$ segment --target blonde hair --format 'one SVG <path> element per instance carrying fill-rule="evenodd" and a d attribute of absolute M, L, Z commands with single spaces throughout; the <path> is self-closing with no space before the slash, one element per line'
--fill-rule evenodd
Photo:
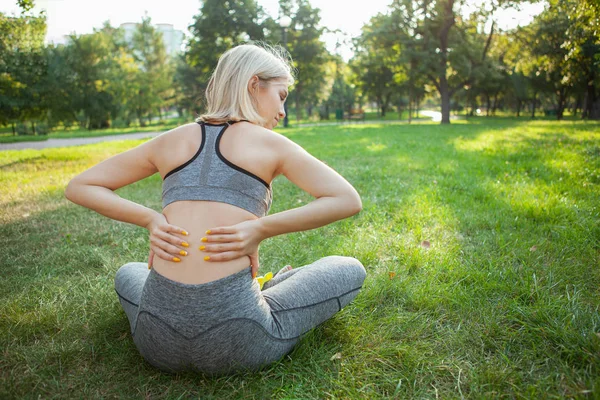
<path fill-rule="evenodd" d="M 259 84 L 263 85 L 274 79 L 286 79 L 289 86 L 295 82 L 292 74 L 291 59 L 285 50 L 260 43 L 260 45 L 254 44 L 245 44 L 234 47 L 222 54 L 209 80 L 206 92 L 207 112 L 199 117 L 197 121 L 220 123 L 231 121 L 245 120 L 262 125 L 266 122 L 258 113 L 255 99 L 248 89 L 248 85 L 251 78 L 256 75 L 259 79 Z"/>

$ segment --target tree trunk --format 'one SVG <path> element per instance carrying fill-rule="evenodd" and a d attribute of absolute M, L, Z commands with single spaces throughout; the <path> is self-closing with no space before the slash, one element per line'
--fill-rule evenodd
<path fill-rule="evenodd" d="M 593 81 L 590 81 L 587 86 L 585 96 L 584 103 L 584 107 L 582 113 L 582 119 L 600 119 L 600 113 L 598 110 L 598 102 Z"/>
<path fill-rule="evenodd" d="M 409 88 L 408 110 L 408 123 L 410 124 L 412 120 L 412 116 L 413 98 L 412 83 L 411 81 Z"/>
<path fill-rule="evenodd" d="M 300 107 L 300 88 L 297 88 L 296 90 L 296 94 L 295 98 L 296 102 L 296 122 L 300 121 L 300 119 L 302 116 L 302 110 Z"/>
<path fill-rule="evenodd" d="M 450 124 L 450 94 L 446 74 L 447 68 L 448 41 L 450 28 L 455 24 L 455 17 L 453 9 L 454 0 L 446 0 L 443 5 L 444 11 L 444 20 L 439 32 L 440 46 L 440 65 L 439 88 L 442 104 L 442 115 L 441 124 Z"/>
<path fill-rule="evenodd" d="M 146 126 L 146 122 L 144 120 L 142 114 L 140 109 L 136 110 L 137 115 L 139 123 L 140 123 L 140 127 L 144 127 Z"/>
<path fill-rule="evenodd" d="M 535 113 L 537 98 L 537 93 L 534 93 L 532 104 L 532 110 L 531 119 L 534 119 L 535 117 Z"/>
<path fill-rule="evenodd" d="M 557 120 L 562 120 L 564 111 L 567 92 L 566 87 L 565 89 L 564 87 L 559 90 L 557 94 L 558 94 L 557 115 Z"/>
<path fill-rule="evenodd" d="M 497 91 L 494 95 L 492 109 L 492 115 L 494 116 L 496 115 L 497 103 L 498 94 Z"/>
<path fill-rule="evenodd" d="M 37 136 L 37 131 L 36 133 L 35 125 L 34 121 L 31 121 L 31 126 L 33 135 L 36 136 Z"/>
<path fill-rule="evenodd" d="M 11 123 L 12 131 L 14 136 L 17 136 L 17 134 L 14 122 Z"/>

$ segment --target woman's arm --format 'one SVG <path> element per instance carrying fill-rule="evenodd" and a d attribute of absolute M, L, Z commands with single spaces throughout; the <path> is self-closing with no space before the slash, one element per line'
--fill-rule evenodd
<path fill-rule="evenodd" d="M 160 143 L 163 139 L 156 138 L 130 150 L 112 157 L 94 166 L 73 178 L 69 183 L 65 191 L 65 195 L 69 200 L 99 213 L 112 219 L 133 224 L 148 229 L 150 233 L 151 249 L 158 256 L 166 260 L 171 260 L 180 254 L 181 249 L 176 247 L 182 245 L 182 240 L 170 233 L 184 234 L 184 229 L 168 224 L 164 216 L 160 213 L 144 206 L 122 198 L 113 192 L 117 189 L 152 175 L 158 171 L 153 160 L 154 148 L 160 147 Z"/>
<path fill-rule="evenodd" d="M 149 141 L 137 147 L 112 157 L 92 167 L 73 178 L 69 183 L 65 191 L 65 195 L 70 201 L 95 211 L 109 218 L 145 227 L 149 224 L 157 212 L 148 208 L 120 197 L 113 191 L 122 187 L 157 173 L 157 169 L 150 160 L 151 146 Z"/>
<path fill-rule="evenodd" d="M 313 196 L 315 200 L 304 206 L 264 217 L 258 220 L 263 239 L 287 233 L 314 229 L 356 214 L 362 209 L 362 203 L 359 195 L 352 185 L 331 168 L 311 155 L 291 140 L 282 156 L 279 172 L 301 189 Z"/>

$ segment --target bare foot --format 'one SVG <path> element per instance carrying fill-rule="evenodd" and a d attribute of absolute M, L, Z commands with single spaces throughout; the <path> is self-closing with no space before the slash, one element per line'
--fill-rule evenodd
<path fill-rule="evenodd" d="M 292 270 L 292 266 L 291 265 L 287 265 L 283 267 L 276 275 L 276 276 L 280 274 L 280 273 L 284 273 L 288 271 Z"/>

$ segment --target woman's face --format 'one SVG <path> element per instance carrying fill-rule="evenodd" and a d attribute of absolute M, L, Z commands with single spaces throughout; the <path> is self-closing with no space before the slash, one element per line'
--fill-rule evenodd
<path fill-rule="evenodd" d="M 266 120 L 264 127 L 268 129 L 272 129 L 285 117 L 284 104 L 288 94 L 288 88 L 287 79 L 283 78 L 266 81 L 260 81 L 258 85 L 258 89 L 255 96 L 257 103 L 257 112 Z"/>

